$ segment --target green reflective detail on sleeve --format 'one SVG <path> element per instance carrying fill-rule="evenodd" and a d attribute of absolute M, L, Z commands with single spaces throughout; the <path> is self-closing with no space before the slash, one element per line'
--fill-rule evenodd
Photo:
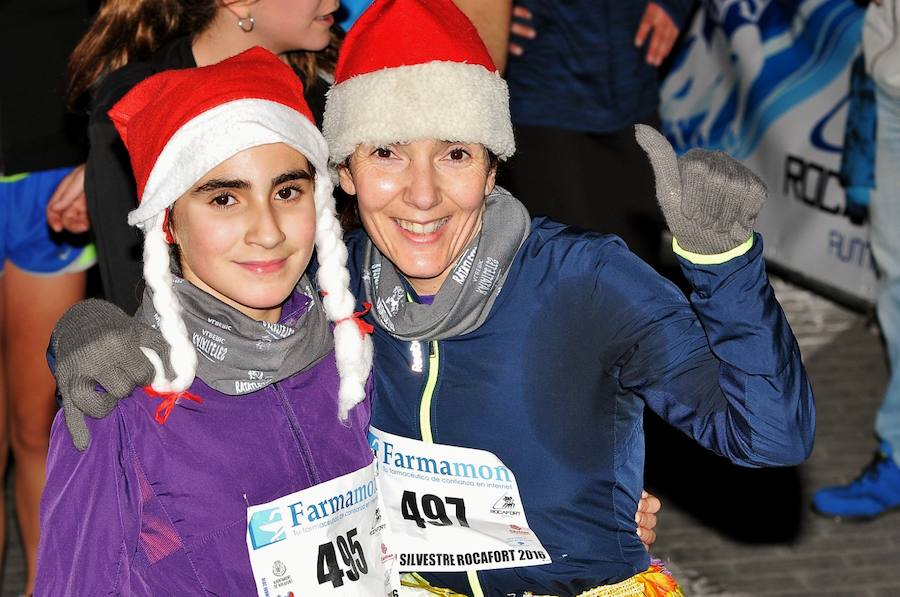
<path fill-rule="evenodd" d="M 21 173 L 4 176 L 0 176 L 0 183 L 13 183 L 18 181 L 23 180 L 29 176 L 29 173 L 25 172 L 26 173 Z"/>
<path fill-rule="evenodd" d="M 715 265 L 724 263 L 742 255 L 749 251 L 752 247 L 754 238 L 752 234 L 749 239 L 740 245 L 724 253 L 708 255 L 693 253 L 682 248 L 673 236 L 673 252 L 690 262 L 699 265 Z"/>

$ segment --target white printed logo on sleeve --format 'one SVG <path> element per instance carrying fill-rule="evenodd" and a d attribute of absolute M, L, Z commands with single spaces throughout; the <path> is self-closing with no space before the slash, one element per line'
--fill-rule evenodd
<path fill-rule="evenodd" d="M 369 439 L 379 467 L 378 481 L 401 571 L 440 571 L 483 570 L 537 565 L 551 563 L 550 557 L 528 525 L 514 474 L 493 453 L 481 450 L 428 443 L 391 434 L 370 427 Z"/>
<path fill-rule="evenodd" d="M 247 546 L 259 596 L 304 595 L 386 596 L 396 597 L 399 586 L 396 557 L 385 543 L 386 523 L 381 513 L 383 509 L 376 481 L 376 466 L 374 462 L 355 472 L 283 497 L 268 503 L 247 508 Z"/>

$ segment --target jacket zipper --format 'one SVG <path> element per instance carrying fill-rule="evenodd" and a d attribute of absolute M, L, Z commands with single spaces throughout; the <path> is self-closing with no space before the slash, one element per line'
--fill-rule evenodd
<path fill-rule="evenodd" d="M 434 443 L 432 425 L 432 403 L 437 382 L 440 363 L 440 348 L 438 340 L 434 340 L 429 343 L 429 359 L 427 380 L 421 397 L 419 414 L 420 432 L 423 443 Z M 472 597 L 484 597 L 484 593 L 477 575 L 477 571 L 467 570 L 467 579 L 472 590 Z"/>
<path fill-rule="evenodd" d="M 298 426 L 295 422 L 292 409 L 278 382 L 271 386 L 275 391 L 280 401 L 293 434 L 305 469 L 309 478 L 311 485 L 316 485 L 321 482 L 306 441 Z"/>
<path fill-rule="evenodd" d="M 434 443 L 431 422 L 431 408 L 434 391 L 436 387 L 440 362 L 440 350 L 438 341 L 429 341 L 429 356 L 428 373 L 425 386 L 421 397 L 419 414 L 420 420 L 420 432 L 423 443 Z"/>

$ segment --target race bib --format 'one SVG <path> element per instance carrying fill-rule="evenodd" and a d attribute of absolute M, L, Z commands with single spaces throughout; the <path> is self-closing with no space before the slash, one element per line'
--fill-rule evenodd
<path fill-rule="evenodd" d="M 371 427 L 369 438 L 379 468 L 378 481 L 401 571 L 448 571 L 483 570 L 548 564 L 551 560 L 535 534 L 529 529 L 514 475 L 493 453 L 481 450 L 428 443 L 387 433 Z"/>
<path fill-rule="evenodd" d="M 259 597 L 282 597 L 288 595 L 384 596 L 398 597 L 399 580 L 396 557 L 385 544 L 386 522 L 383 517 L 374 461 L 369 465 L 357 471 L 261 505 L 248 508 L 247 545 Z"/>

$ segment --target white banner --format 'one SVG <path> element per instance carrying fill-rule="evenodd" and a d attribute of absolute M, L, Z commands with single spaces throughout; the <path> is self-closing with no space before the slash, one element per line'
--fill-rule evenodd
<path fill-rule="evenodd" d="M 875 280 L 867 227 L 853 224 L 845 216 L 845 194 L 838 178 L 849 85 L 849 66 L 860 50 L 863 10 L 850 0 L 707 0 L 705 9 L 700 9 L 662 87 L 661 113 L 664 132 L 680 154 L 695 146 L 722 150 L 743 161 L 767 182 L 770 197 L 758 221 L 758 229 L 764 236 L 766 258 L 821 285 L 869 302 L 875 293 Z"/>

